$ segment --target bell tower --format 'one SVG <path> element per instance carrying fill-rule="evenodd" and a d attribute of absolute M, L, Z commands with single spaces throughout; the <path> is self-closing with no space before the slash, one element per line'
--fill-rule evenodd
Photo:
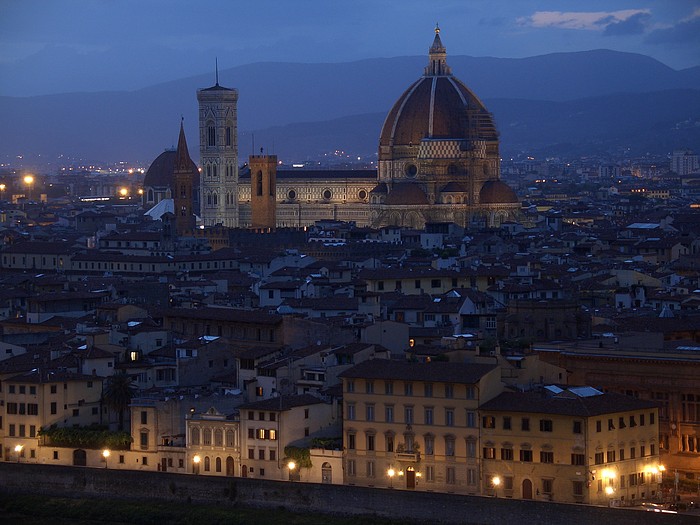
<path fill-rule="evenodd" d="M 253 155 L 249 156 L 249 163 L 251 178 L 251 226 L 255 229 L 274 229 L 276 226 L 276 179 L 277 159 L 276 155 L 263 155 L 261 151 L 261 155 Z"/>
<path fill-rule="evenodd" d="M 237 127 L 237 110 L 238 90 L 219 86 L 217 65 L 215 86 L 198 90 L 197 95 L 199 110 L 201 183 L 200 200 L 200 211 L 204 227 L 210 227 L 219 224 L 232 228 L 238 227 L 238 150 Z"/>

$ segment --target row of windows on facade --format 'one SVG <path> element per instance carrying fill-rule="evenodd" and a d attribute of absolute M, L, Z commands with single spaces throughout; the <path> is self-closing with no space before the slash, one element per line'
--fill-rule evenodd
<path fill-rule="evenodd" d="M 28 389 L 26 385 L 22 385 L 8 384 L 8 394 L 17 394 L 23 395 L 29 393 L 29 395 L 37 395 L 37 387 L 34 385 L 30 385 Z M 50 384 L 50 394 L 56 394 L 58 390 L 58 384 Z M 93 388 L 93 381 L 86 381 L 86 388 Z M 63 389 L 67 391 L 68 383 L 63 383 Z M 2 392 L 2 386 L 0 383 L 0 392 Z"/>
<path fill-rule="evenodd" d="M 219 197 L 217 192 L 205 192 L 205 201 L 207 206 L 218 206 L 219 202 Z M 235 204 L 234 196 L 232 192 L 225 192 L 224 199 L 225 205 L 231 205 Z"/>
<path fill-rule="evenodd" d="M 441 383 L 444 398 L 454 398 L 455 392 L 455 385 L 448 383 Z M 427 382 L 423 384 L 423 397 L 434 397 L 434 383 Z M 364 392 L 368 394 L 375 394 L 375 381 L 371 380 L 364 380 Z M 403 382 L 404 387 L 403 392 L 404 396 L 414 396 L 414 382 Z M 384 381 L 384 395 L 394 395 L 394 381 Z M 477 389 L 473 386 L 466 386 L 465 399 L 475 399 Z M 356 385 L 355 380 L 351 379 L 346 381 L 346 392 L 352 393 L 356 391 Z"/>
<path fill-rule="evenodd" d="M 218 163 L 205 163 L 204 172 L 205 178 L 218 178 Z M 224 167 L 224 171 L 226 178 L 231 178 L 234 174 L 234 166 L 231 164 L 226 164 Z"/>
<path fill-rule="evenodd" d="M 216 132 L 216 127 L 211 123 L 207 123 L 207 147 L 217 147 Z M 223 137 L 225 146 L 230 147 L 233 145 L 233 127 L 229 123 L 224 129 L 224 135 Z"/>
<path fill-rule="evenodd" d="M 220 447 L 224 447 L 224 435 L 226 439 L 225 443 L 227 447 L 234 447 L 236 444 L 236 435 L 234 431 L 229 429 L 224 432 L 224 430 L 219 428 L 213 430 L 209 428 L 201 429 L 197 427 L 192 427 L 190 430 L 190 444 L 196 446 L 203 445 L 207 446 L 211 445 Z"/>
<path fill-rule="evenodd" d="M 440 279 L 430 279 L 430 288 L 441 289 L 443 285 L 443 281 Z M 401 290 L 403 287 L 403 280 L 396 280 L 394 283 L 394 290 Z M 414 288 L 417 290 L 424 288 L 420 279 L 414 279 Z M 385 290 L 386 286 L 385 281 L 377 281 L 377 290 Z M 454 289 L 458 287 L 458 279 L 454 277 L 451 281 L 451 285 Z M 435 320 L 431 319 L 426 315 L 426 320 Z"/>

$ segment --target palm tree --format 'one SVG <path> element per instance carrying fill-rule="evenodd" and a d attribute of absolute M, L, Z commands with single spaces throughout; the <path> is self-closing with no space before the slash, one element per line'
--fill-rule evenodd
<path fill-rule="evenodd" d="M 128 408 L 137 388 L 132 384 L 132 379 L 125 371 L 121 371 L 112 375 L 106 380 L 102 395 L 102 401 L 105 406 L 117 412 L 119 419 L 118 430 L 124 431 L 124 413 Z"/>

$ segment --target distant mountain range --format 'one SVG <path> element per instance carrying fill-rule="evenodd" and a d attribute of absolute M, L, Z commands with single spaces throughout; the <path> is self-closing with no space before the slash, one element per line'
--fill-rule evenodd
<path fill-rule="evenodd" d="M 465 82 L 495 115 L 504 155 L 526 152 L 573 155 L 624 151 L 663 153 L 679 147 L 700 148 L 700 67 L 676 71 L 647 56 L 603 50 L 585 52 L 559 53 L 522 59 L 452 56 L 447 58 L 456 76 Z M 220 84 L 239 89 L 239 148 L 241 159 L 262 146 L 287 161 L 315 158 L 337 149 L 361 156 L 376 154 L 377 139 L 386 113 L 407 86 L 422 74 L 427 57 L 403 57 L 330 64 L 257 63 L 219 71 Z M 191 156 L 198 161 L 198 142 L 196 90 L 214 84 L 214 74 L 195 76 L 127 92 L 70 93 L 31 97 L 0 97 L 0 156 L 41 156 L 45 162 L 59 155 L 105 161 L 124 160 L 150 162 L 165 148 L 175 145 L 181 114 L 184 118 Z"/>

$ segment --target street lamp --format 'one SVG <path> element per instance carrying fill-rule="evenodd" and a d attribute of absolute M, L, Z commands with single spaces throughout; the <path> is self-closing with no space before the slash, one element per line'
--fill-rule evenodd
<path fill-rule="evenodd" d="M 389 468 L 387 472 L 388 477 L 389 475 L 390 483 L 390 488 L 393 488 L 393 478 L 396 474 L 396 472 L 393 468 Z"/>
<path fill-rule="evenodd" d="M 17 461 L 19 464 L 20 460 L 22 451 L 24 447 L 24 446 L 19 444 L 15 446 L 14 450 L 17 454 Z"/>
<path fill-rule="evenodd" d="M 494 488 L 494 497 L 498 498 L 497 497 L 497 490 L 501 483 L 501 481 L 500 477 L 496 475 L 492 477 L 492 484 Z"/>
<path fill-rule="evenodd" d="M 28 175 L 24 176 L 23 181 L 27 186 L 27 200 L 31 199 L 31 194 L 32 186 L 34 182 L 34 177 L 31 175 Z"/>
<path fill-rule="evenodd" d="M 293 482 L 294 481 L 293 476 L 294 471 L 296 468 L 296 463 L 293 461 L 289 461 L 287 465 L 289 472 L 289 481 Z"/>
<path fill-rule="evenodd" d="M 106 449 L 105 448 L 102 452 L 103 459 L 105 463 L 105 468 L 108 468 L 108 459 L 110 455 L 110 450 Z"/>
<path fill-rule="evenodd" d="M 0 200 L 4 200 L 4 193 L 6 189 L 6 184 L 4 183 L 0 183 Z"/>
<path fill-rule="evenodd" d="M 195 455 L 193 458 L 193 473 L 195 474 L 199 474 L 199 465 L 201 461 L 201 457 L 199 455 Z"/>
<path fill-rule="evenodd" d="M 119 189 L 119 194 L 121 198 L 126 198 L 128 194 L 128 189 L 125 187 L 123 187 Z"/>

